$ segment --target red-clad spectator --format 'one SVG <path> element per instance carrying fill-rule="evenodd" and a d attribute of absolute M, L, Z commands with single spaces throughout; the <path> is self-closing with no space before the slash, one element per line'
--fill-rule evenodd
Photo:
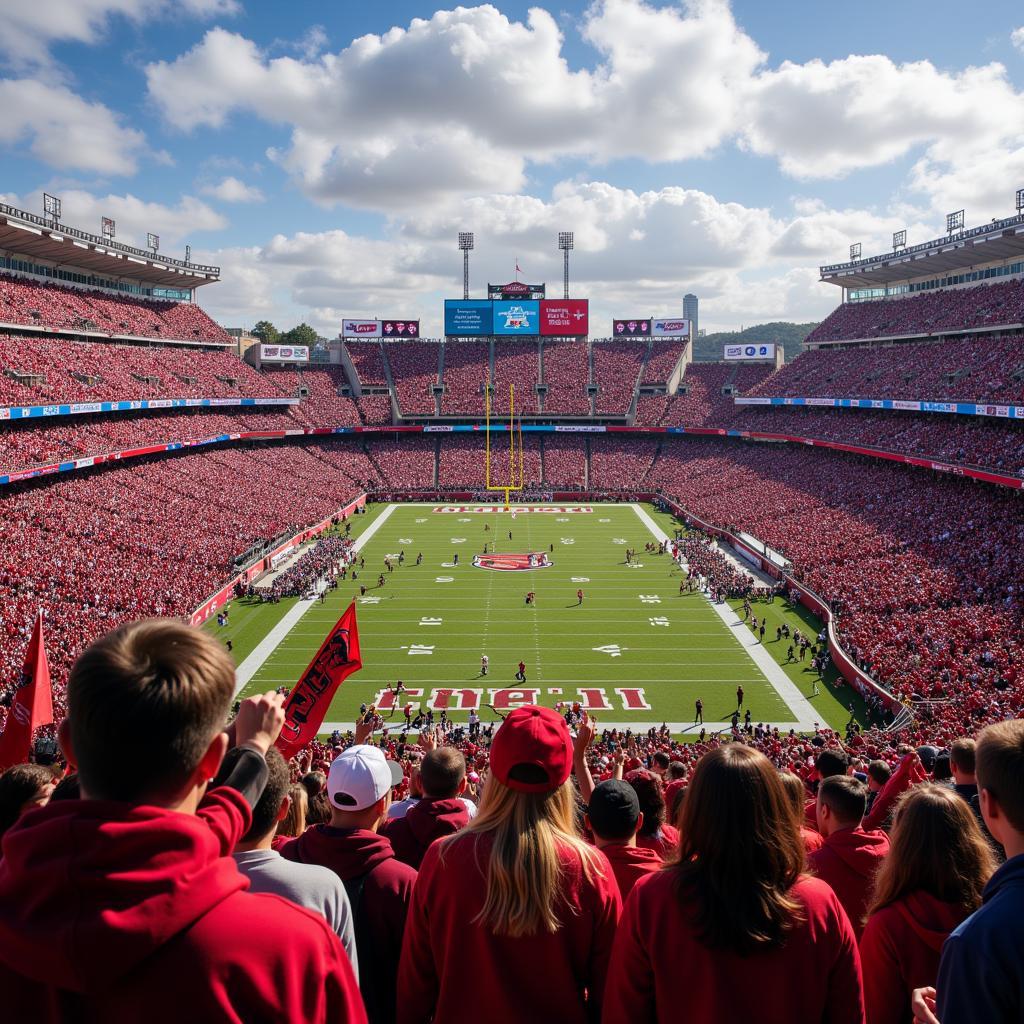
<path fill-rule="evenodd" d="M 739 744 L 728 744 L 704 756 L 694 771 L 682 809 L 680 857 L 676 864 L 637 883 L 627 903 L 618 933 L 605 994 L 604 1021 L 608 1024 L 679 1021 L 684 997 L 686 1019 L 695 1021 L 748 1020 L 765 1024 L 822 1021 L 838 1024 L 864 1024 L 860 959 L 850 922 L 833 892 L 822 881 L 804 876 L 804 854 L 797 820 L 775 768 L 762 754 Z"/>
<path fill-rule="evenodd" d="M 638 846 L 636 837 L 638 828 L 642 825 L 643 817 L 635 789 L 623 781 L 612 779 L 599 783 L 594 789 L 587 808 L 587 823 L 594 837 L 595 844 L 609 861 L 624 903 L 637 881 L 648 874 L 661 870 L 663 859 L 655 850 Z"/>
<path fill-rule="evenodd" d="M 490 751 L 491 770 L 477 817 L 462 831 L 429 847 L 416 885 L 406 933 L 399 980 L 401 1023 L 477 1021 L 482 1011 L 492 1024 L 520 1024 L 525 1021 L 557 1020 L 563 1024 L 581 1024 L 598 1016 L 621 899 L 606 859 L 576 836 L 570 775 L 574 753 L 568 726 L 556 712 L 542 707 L 523 707 L 511 712 L 496 733 Z M 486 994 L 486 1008 L 466 990 L 469 978 L 474 992 Z"/>
<path fill-rule="evenodd" d="M 439 838 L 454 834 L 469 822 L 469 811 L 462 797 L 466 789 L 466 762 L 463 754 L 451 745 L 429 750 L 420 763 L 419 775 L 423 796 L 411 806 L 403 816 L 390 818 L 382 829 L 382 833 L 390 841 L 398 859 L 418 869 L 429 846 Z"/>
<path fill-rule="evenodd" d="M 38 807 L 46 805 L 57 783 L 57 779 L 53 771 L 43 765 L 33 764 L 20 764 L 13 766 L 0 774 L 0 838 L 24 814 Z"/>
<path fill-rule="evenodd" d="M 234 750 L 223 728 L 234 691 L 235 667 L 221 645 L 208 635 L 171 620 L 150 620 L 124 625 L 101 639 L 77 660 L 68 683 L 69 715 L 61 727 L 61 744 L 77 765 L 81 799 L 55 801 L 23 817 L 4 837 L 0 876 L 0 977 L 6 1018 L 15 1021 L 139 1021 L 234 1020 L 366 1021 L 357 986 L 343 948 L 323 918 L 275 896 L 251 894 L 229 853 L 250 824 L 250 810 L 267 780 L 264 756 L 283 726 L 283 698 L 273 693 L 244 702 L 233 725 Z"/>
<path fill-rule="evenodd" d="M 869 917 L 860 942 L 868 1024 L 907 1024 L 912 1018 L 910 1003 L 914 988 L 935 985 L 942 946 L 949 933 L 981 906 L 984 887 L 997 865 L 968 804 L 947 787 L 928 782 L 907 792 L 898 804 L 889 854 L 876 876 Z"/>
<path fill-rule="evenodd" d="M 664 794 L 664 786 L 662 780 L 655 772 L 644 769 L 637 769 L 626 773 L 626 780 L 636 791 L 643 818 L 636 839 L 638 847 L 654 850 L 661 859 L 667 859 L 678 848 L 679 836 L 677 829 L 666 821 L 667 812 Z"/>
<path fill-rule="evenodd" d="M 807 824 L 805 818 L 805 804 L 806 788 L 802 780 L 796 775 L 788 771 L 779 773 L 787 795 L 800 823 L 800 830 L 805 852 L 808 856 L 823 845 L 824 840 L 816 828 L 810 828 Z"/>
<path fill-rule="evenodd" d="M 833 889 L 848 915 L 856 935 L 860 936 L 875 875 L 889 851 L 889 840 L 882 831 L 865 831 L 861 826 L 866 804 L 866 786 L 851 776 L 834 776 L 821 781 L 817 796 L 818 831 L 824 838 L 823 846 L 808 857 L 811 869 Z"/>
<path fill-rule="evenodd" d="M 417 871 L 396 859 L 390 842 L 377 832 L 387 817 L 392 788 L 403 781 L 402 769 L 377 747 L 359 743 L 347 749 L 331 763 L 326 791 L 332 807 L 330 824 L 312 826 L 297 839 L 279 848 L 283 858 L 308 864 L 318 864 L 332 869 L 344 882 L 354 913 L 361 988 L 371 1024 L 386 1024 L 396 1019 L 396 977 L 409 902 Z"/>

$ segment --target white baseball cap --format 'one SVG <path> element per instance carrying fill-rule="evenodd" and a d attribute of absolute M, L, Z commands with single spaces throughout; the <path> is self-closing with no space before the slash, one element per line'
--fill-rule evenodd
<path fill-rule="evenodd" d="M 399 785 L 403 779 L 403 771 L 398 763 L 387 759 L 382 751 L 375 746 L 363 744 L 349 747 L 331 763 L 328 777 L 327 794 L 332 805 L 342 811 L 361 811 L 373 805 L 393 787 Z"/>

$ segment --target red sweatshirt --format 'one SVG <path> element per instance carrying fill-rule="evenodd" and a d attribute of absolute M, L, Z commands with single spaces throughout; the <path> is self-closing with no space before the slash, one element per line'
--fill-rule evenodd
<path fill-rule="evenodd" d="M 521 938 L 495 935 L 474 920 L 485 900 L 486 870 L 491 838 L 485 834 L 434 843 L 424 858 L 413 897 L 399 972 L 399 1024 L 479 1022 L 482 1015 L 489 1024 L 522 1024 L 529 1021 L 556 1021 L 560 1024 L 578 1024 L 599 1019 L 601 996 L 621 903 L 612 872 L 586 877 L 580 855 L 568 846 L 562 849 L 562 888 L 553 900 L 562 926 L 555 934 L 543 933 Z M 484 995 L 483 1007 L 473 993 Z"/>
<path fill-rule="evenodd" d="M 609 845 L 601 848 L 601 852 L 609 862 L 618 886 L 623 904 L 638 880 L 647 875 L 661 870 L 664 862 L 656 850 L 635 846 Z"/>
<path fill-rule="evenodd" d="M 918 890 L 871 915 L 860 941 L 868 1024 L 909 1024 L 914 1019 L 909 1004 L 913 989 L 926 986 L 935 986 L 942 946 L 950 932 L 966 918 L 967 914 L 962 907 L 939 900 L 924 891 Z"/>
<path fill-rule="evenodd" d="M 360 973 L 360 985 L 369 1015 L 374 1024 L 394 1020 L 398 966 L 407 911 L 417 871 L 396 859 L 390 843 L 385 837 L 367 830 L 338 829 L 325 824 L 309 827 L 299 838 L 281 848 L 280 853 L 285 859 L 329 867 L 345 882 L 353 908 Z"/>
<path fill-rule="evenodd" d="M 847 913 L 858 939 L 863 930 L 863 923 L 875 873 L 889 850 L 889 839 L 882 831 L 866 832 L 858 827 L 853 829 L 841 829 L 826 837 L 823 846 L 808 856 L 808 862 L 813 872 L 833 889 Z"/>
<path fill-rule="evenodd" d="M 359 991 L 342 946 L 323 918 L 275 896 L 248 894 L 248 883 L 227 854 L 249 826 L 249 808 L 240 794 L 226 787 L 210 792 L 198 817 L 154 807 L 99 801 L 60 801 L 30 813 L 5 835 L 0 870 L 0 983 L 4 1020 L 33 1022 L 96 1021 L 105 1024 L 181 1024 L 185 1021 L 238 1021 L 283 1020 L 366 1022 Z"/>
<path fill-rule="evenodd" d="M 604 1000 L 603 1024 L 715 1024 L 722 1021 L 750 1021 L 765 1024 L 864 1024 L 860 958 L 851 926 L 834 893 L 820 880 L 802 876 L 790 892 L 805 907 L 805 920 L 792 929 L 783 947 L 745 956 L 703 946 L 684 912 L 674 888 L 675 872 L 668 869 L 640 880 L 626 904 L 616 939 Z"/>
<path fill-rule="evenodd" d="M 425 798 L 415 803 L 403 817 L 390 819 L 381 831 L 390 841 L 398 860 L 418 869 L 429 845 L 437 839 L 454 833 L 465 827 L 469 820 L 469 811 L 462 799 L 457 797 L 449 799 Z"/>

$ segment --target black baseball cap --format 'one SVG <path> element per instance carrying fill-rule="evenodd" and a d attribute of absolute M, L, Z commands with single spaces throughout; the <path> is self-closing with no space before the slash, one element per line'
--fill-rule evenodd
<path fill-rule="evenodd" d="M 621 780 L 613 780 L 603 781 L 594 788 L 588 808 L 588 814 L 591 826 L 595 834 L 603 839 L 627 839 L 636 831 L 640 810 L 639 800 L 633 786 Z"/>

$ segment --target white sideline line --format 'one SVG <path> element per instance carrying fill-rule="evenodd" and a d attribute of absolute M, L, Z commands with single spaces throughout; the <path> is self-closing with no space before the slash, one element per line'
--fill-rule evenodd
<path fill-rule="evenodd" d="M 795 728 L 801 731 L 812 731 L 816 721 L 820 721 L 820 716 L 794 683 L 757 640 L 752 631 L 747 628 L 727 603 L 716 604 L 708 598 L 709 603 L 758 668 L 771 683 L 786 704 L 798 717 L 799 721 L 795 723 L 777 723 L 780 728 Z M 672 541 L 639 505 L 633 504 L 632 509 L 658 541 Z"/>
<path fill-rule="evenodd" d="M 298 601 L 267 634 L 236 670 L 236 682 L 235 693 L 236 697 L 252 679 L 297 623 L 316 602 L 316 598 L 308 599 L 303 598 Z M 397 506 L 391 504 L 381 513 L 354 542 L 353 550 L 359 552 L 389 517 Z"/>
<path fill-rule="evenodd" d="M 702 725 L 689 722 L 664 722 L 660 720 L 606 722 L 599 711 L 596 716 L 598 730 L 611 729 L 625 730 L 630 728 L 634 734 L 660 728 L 663 724 L 667 725 L 672 734 L 698 734 Z M 320 727 L 320 735 L 337 730 L 344 732 L 355 729 L 355 722 L 324 722 Z M 384 721 L 391 733 L 401 732 L 404 725 L 404 718 L 400 709 L 396 709 L 394 716 Z M 721 722 L 708 722 L 702 723 L 709 737 L 717 732 L 731 732 L 731 721 Z M 777 728 L 784 733 L 790 730 L 804 731 L 799 722 L 767 723 L 762 722 L 766 727 Z M 418 735 L 419 730 L 409 729 L 410 735 Z M 501 722 L 497 721 L 494 726 L 500 727 Z M 490 723 L 482 722 L 484 728 Z M 456 721 L 465 726 L 466 722 Z M 456 714 L 466 714 L 466 712 L 456 712 Z M 413 701 L 414 708 L 418 702 Z"/>

